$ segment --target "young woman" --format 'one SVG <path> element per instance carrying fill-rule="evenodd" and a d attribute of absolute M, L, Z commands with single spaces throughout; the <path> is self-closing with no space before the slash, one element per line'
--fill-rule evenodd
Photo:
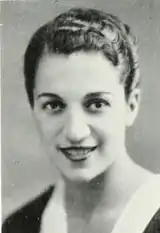
<path fill-rule="evenodd" d="M 62 14 L 40 28 L 32 37 L 25 54 L 24 67 L 25 85 L 35 121 L 48 155 L 52 162 L 59 171 L 61 178 L 54 187 L 50 187 L 48 190 L 13 214 L 6 220 L 3 226 L 3 232 L 50 233 L 74 233 L 98 233 L 133 233 L 158 233 L 154 231 L 158 225 L 160 201 L 158 200 L 160 183 L 157 177 L 133 162 L 126 151 L 125 138 L 127 128 L 133 124 L 138 112 L 140 99 L 139 78 L 139 72 L 136 41 L 128 26 L 124 24 L 115 16 L 93 9 L 80 9 L 76 8 Z M 148 202 L 152 203 L 153 195 L 155 200 L 153 205 Z M 154 215 L 154 221 L 150 221 Z"/>

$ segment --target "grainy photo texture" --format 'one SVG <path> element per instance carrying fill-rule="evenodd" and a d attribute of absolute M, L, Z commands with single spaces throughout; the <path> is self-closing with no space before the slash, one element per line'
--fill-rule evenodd
<path fill-rule="evenodd" d="M 38 1 L 26 1 L 5 1 L 1 3 L 2 53 L 2 212 L 3 216 L 2 233 L 140 233 L 160 233 L 160 130 L 159 126 L 160 112 L 159 104 L 160 94 L 159 75 L 160 53 L 160 2 L 156 0 L 120 0 L 80 1 L 76 0 Z"/>

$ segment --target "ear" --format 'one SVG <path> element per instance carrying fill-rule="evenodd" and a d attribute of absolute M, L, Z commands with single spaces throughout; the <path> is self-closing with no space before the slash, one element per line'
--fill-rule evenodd
<path fill-rule="evenodd" d="M 130 93 L 127 103 L 127 113 L 126 126 L 131 127 L 134 122 L 136 118 L 139 111 L 140 101 L 140 89 L 136 88 Z"/>

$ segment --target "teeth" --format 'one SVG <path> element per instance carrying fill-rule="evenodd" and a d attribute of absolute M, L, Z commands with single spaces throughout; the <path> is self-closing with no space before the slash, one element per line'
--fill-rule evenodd
<path fill-rule="evenodd" d="M 62 150 L 62 151 L 66 156 L 68 158 L 75 161 L 78 161 L 86 159 L 90 156 L 90 152 L 94 150 L 96 148 L 91 148 L 89 149 L 82 149 L 78 150 L 70 149 Z"/>
<path fill-rule="evenodd" d="M 66 151 L 66 155 L 72 159 L 77 159 L 78 160 L 83 159 L 88 157 L 85 155 L 88 155 L 90 151 L 91 150 L 87 150 L 85 151 L 73 151 L 75 152 L 71 151 Z"/>
<path fill-rule="evenodd" d="M 77 156 L 83 156 L 89 153 L 91 150 L 87 149 L 88 150 L 78 151 L 68 150 L 67 153 L 71 155 L 76 157 Z"/>

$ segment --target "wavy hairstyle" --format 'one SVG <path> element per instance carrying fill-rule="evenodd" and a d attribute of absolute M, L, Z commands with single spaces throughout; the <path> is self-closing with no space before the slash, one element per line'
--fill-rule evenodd
<path fill-rule="evenodd" d="M 38 64 L 41 57 L 46 53 L 69 55 L 77 51 L 100 51 L 115 67 L 122 66 L 123 68 L 121 74 L 120 81 L 124 86 L 126 101 L 133 89 L 139 86 L 139 67 L 137 53 L 137 44 L 136 39 L 131 32 L 129 26 L 121 22 L 118 17 L 115 16 L 96 9 L 78 8 L 73 8 L 59 15 L 54 19 L 41 27 L 34 33 L 29 43 L 24 56 L 24 67 L 25 85 L 28 97 L 31 107 L 34 107 L 33 91 L 34 87 L 34 81 Z"/>

